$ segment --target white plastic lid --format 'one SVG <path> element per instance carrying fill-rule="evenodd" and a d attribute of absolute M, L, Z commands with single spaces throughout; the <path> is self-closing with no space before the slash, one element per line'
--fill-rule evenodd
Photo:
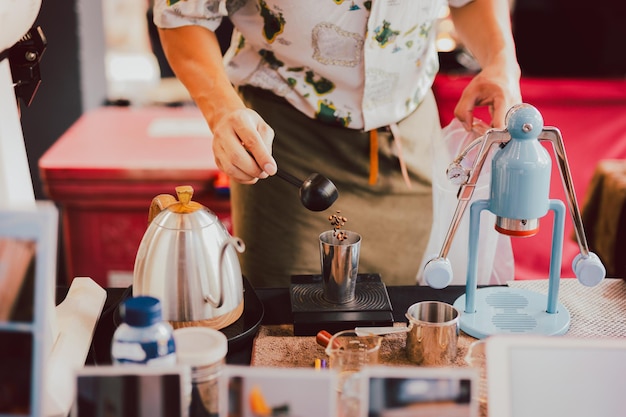
<path fill-rule="evenodd" d="M 227 353 L 228 347 L 228 341 L 225 335 L 221 331 L 206 327 L 186 327 L 173 330 L 173 334 L 175 341 L 177 361 L 180 364 L 192 366 L 204 366 L 216 363 L 224 359 Z"/>

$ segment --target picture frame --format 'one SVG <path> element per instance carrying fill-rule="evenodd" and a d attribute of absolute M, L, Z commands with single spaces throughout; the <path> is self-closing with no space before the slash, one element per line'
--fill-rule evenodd
<path fill-rule="evenodd" d="M 566 416 L 570 417 L 622 415 L 626 407 L 626 397 L 619 394 L 626 370 L 626 339 L 619 337 L 588 337 L 505 334 L 490 336 L 486 342 L 488 401 L 489 412 L 500 417 L 531 416 Z"/>
<path fill-rule="evenodd" d="M 165 366 L 126 365 L 122 366 L 108 365 L 88 366 L 78 369 L 75 373 L 76 389 L 70 417 L 88 417 L 108 415 L 135 417 L 186 417 L 190 399 L 191 380 L 189 367 L 179 365 Z"/>
<path fill-rule="evenodd" d="M 337 373 L 328 369 L 318 370 L 311 368 L 288 368 L 256 367 L 233 365 L 227 365 L 220 380 L 219 389 L 219 417 L 253 417 L 261 415 L 271 416 L 280 415 L 296 415 L 300 417 L 308 417 L 331 416 L 337 415 Z"/>
<path fill-rule="evenodd" d="M 0 294 L 8 289 L 4 302 L 11 304 L 0 323 L 0 374 L 0 417 L 11 416 L 21 416 L 38 417 L 44 415 L 44 402 L 47 373 L 46 359 L 51 350 L 58 331 L 55 313 L 55 302 L 58 211 L 52 202 L 43 201 L 30 208 L 0 210 L 0 239 L 5 247 L 5 255 L 0 257 Z M 17 366 L 20 372 L 14 372 Z"/>
<path fill-rule="evenodd" d="M 399 417 L 419 415 L 424 416 L 451 417 L 475 417 L 479 416 L 478 387 L 478 371 L 472 368 L 442 367 L 405 367 L 376 366 L 363 369 L 359 388 L 360 402 L 360 417 Z"/>

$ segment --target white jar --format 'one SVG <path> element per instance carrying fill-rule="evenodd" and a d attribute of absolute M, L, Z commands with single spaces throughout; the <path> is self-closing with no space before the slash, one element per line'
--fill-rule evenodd
<path fill-rule="evenodd" d="M 120 313 L 124 322 L 114 331 L 111 349 L 112 364 L 176 365 L 175 345 L 172 326 L 167 322 L 162 320 L 161 304 L 159 300 L 153 297 L 145 296 L 140 296 L 127 299 L 120 305 Z"/>
<path fill-rule="evenodd" d="M 174 330 L 174 336 L 176 347 L 177 364 L 190 366 L 191 384 L 189 391 L 189 417 L 200 417 L 217 416 L 219 412 L 219 378 L 226 362 L 225 358 L 228 350 L 228 340 L 222 332 L 208 327 L 187 327 Z"/>

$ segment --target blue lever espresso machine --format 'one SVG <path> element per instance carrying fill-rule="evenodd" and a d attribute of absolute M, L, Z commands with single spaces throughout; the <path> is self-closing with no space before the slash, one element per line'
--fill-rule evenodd
<path fill-rule="evenodd" d="M 536 108 L 528 104 L 518 104 L 507 112 L 505 130 L 491 129 L 468 145 L 448 168 L 448 179 L 461 178 L 457 206 L 439 255 L 427 262 L 424 268 L 424 280 L 432 288 L 445 288 L 452 280 L 452 267 L 447 257 L 453 238 L 474 191 L 481 171 L 493 146 L 498 144 L 499 148 L 492 153 L 490 190 L 489 199 L 476 200 L 470 204 L 468 261 L 466 285 L 466 293 L 455 301 L 454 306 L 461 311 L 460 327 L 465 333 L 480 339 L 496 333 L 530 333 L 548 335 L 560 335 L 566 333 L 570 324 L 570 312 L 558 301 L 565 217 L 565 206 L 562 201 L 549 198 L 552 159 L 540 140 L 552 143 L 558 164 L 580 251 L 573 261 L 573 271 L 581 284 L 592 288 L 604 279 L 606 271 L 599 257 L 589 251 L 577 202 L 561 133 L 556 127 L 544 127 L 543 118 Z M 551 253 L 547 295 L 524 289 L 501 286 L 477 288 L 477 255 L 480 225 L 480 214 L 485 209 L 496 215 L 495 229 L 500 233 L 513 237 L 530 237 L 538 232 L 540 219 L 550 211 L 554 213 Z M 481 145 L 471 169 L 465 170 L 460 163 L 472 148 Z"/>

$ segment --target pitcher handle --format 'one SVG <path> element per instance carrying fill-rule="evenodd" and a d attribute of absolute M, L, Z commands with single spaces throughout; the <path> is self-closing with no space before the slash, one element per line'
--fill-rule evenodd
<path fill-rule="evenodd" d="M 227 248 L 232 245 L 241 254 L 245 249 L 245 244 L 240 238 L 234 237 L 229 237 L 222 245 L 220 251 L 218 278 L 219 297 L 216 301 L 210 294 L 202 284 L 203 295 L 204 301 L 208 303 L 215 308 L 219 308 L 223 305 L 224 297 L 224 284 L 223 265 Z"/>

